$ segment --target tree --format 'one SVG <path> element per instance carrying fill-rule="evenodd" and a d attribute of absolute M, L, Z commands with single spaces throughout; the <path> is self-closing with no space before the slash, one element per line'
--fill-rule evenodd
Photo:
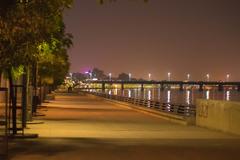
<path fill-rule="evenodd" d="M 129 80 L 129 75 L 126 73 L 122 73 L 118 75 L 118 80 L 127 81 Z"/>
<path fill-rule="evenodd" d="M 104 71 L 97 68 L 94 68 L 92 71 L 92 75 L 95 79 L 96 78 L 100 80 L 103 80 L 107 78 L 107 77 L 104 73 Z"/>
<path fill-rule="evenodd" d="M 53 36 L 55 37 L 54 33 L 60 32 L 62 28 L 62 14 L 64 9 L 69 7 L 72 1 L 73 0 L 50 0 L 52 1 L 44 0 L 10 0 L 6 1 L 0 1 L 0 55 L 0 66 L 3 70 L 7 71 L 9 79 L 10 85 L 10 97 L 12 104 L 12 108 L 16 109 L 16 104 L 13 86 L 13 75 L 20 71 L 21 66 L 25 67 L 23 72 L 28 73 L 27 71 L 29 67 L 35 70 L 38 62 L 41 56 L 38 50 L 38 46 L 42 43 L 47 42 L 45 43 L 51 42 Z M 66 66 L 69 66 L 69 62 L 67 62 L 67 57 L 62 56 L 61 61 L 66 61 Z M 58 67 L 63 69 L 65 71 L 63 72 L 58 71 L 58 73 L 65 73 L 68 67 Z M 26 81 L 25 81 L 23 85 L 28 86 Z M 16 113 L 13 113 L 13 116 L 16 116 Z M 32 78 L 36 79 L 36 75 L 33 74 L 35 78 Z M 57 52 L 63 54 L 63 49 L 62 52 Z M 14 124 L 16 129 L 16 123 Z M 34 79 L 35 84 L 37 83 Z"/>

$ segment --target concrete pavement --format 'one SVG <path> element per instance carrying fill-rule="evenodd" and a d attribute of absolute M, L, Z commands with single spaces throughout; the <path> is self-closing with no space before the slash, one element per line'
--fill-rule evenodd
<path fill-rule="evenodd" d="M 150 115 L 141 113 L 130 109 L 123 105 L 119 104 L 115 104 L 100 98 L 92 96 L 68 95 L 57 95 L 56 100 L 49 103 L 45 103 L 46 108 L 41 108 L 41 113 L 46 114 L 44 117 L 37 117 L 35 122 L 45 122 L 41 124 L 28 125 L 30 129 L 26 129 L 26 133 L 38 133 L 41 138 L 29 140 L 15 140 L 10 145 L 10 160 L 67 160 L 116 160 L 120 159 L 139 160 L 153 160 L 164 159 L 168 160 L 207 159 L 211 160 L 216 158 L 220 160 L 231 159 L 239 159 L 240 147 L 240 137 L 232 135 L 193 126 L 186 126 L 173 123 L 167 121 Z"/>

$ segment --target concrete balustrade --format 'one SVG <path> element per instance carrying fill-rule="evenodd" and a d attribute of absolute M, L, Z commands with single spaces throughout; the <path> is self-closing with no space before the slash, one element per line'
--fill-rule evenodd
<path fill-rule="evenodd" d="M 232 102 L 216 100 L 206 100 L 198 99 L 196 105 L 196 125 L 203 127 L 205 127 L 211 129 L 219 130 L 221 131 L 235 134 L 240 135 L 240 103 L 238 102 Z"/>

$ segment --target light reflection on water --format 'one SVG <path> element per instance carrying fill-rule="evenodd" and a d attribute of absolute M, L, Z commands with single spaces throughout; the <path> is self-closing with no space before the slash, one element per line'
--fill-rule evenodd
<path fill-rule="evenodd" d="M 167 93 L 167 103 L 170 103 L 171 101 L 171 90 L 168 90 Z"/>
<path fill-rule="evenodd" d="M 190 97 L 190 93 L 191 95 L 190 90 L 187 90 L 186 93 L 186 102 L 187 104 L 191 104 Z"/>
<path fill-rule="evenodd" d="M 205 90 L 201 92 L 195 89 L 191 89 L 182 91 L 180 91 L 177 89 L 167 89 L 163 91 L 158 88 L 156 89 L 144 89 L 144 91 L 141 91 L 141 89 L 126 89 L 122 91 L 119 89 L 106 90 L 105 92 L 109 94 L 120 95 L 128 97 L 138 98 L 152 100 L 159 101 L 163 103 L 176 103 L 191 104 L 195 104 L 197 98 L 198 99 L 214 99 L 218 100 L 235 101 L 240 101 L 240 92 L 239 92 L 235 90 L 226 90 L 222 92 L 213 89 L 209 90 Z"/>
<path fill-rule="evenodd" d="M 152 98 L 151 99 L 152 95 L 151 90 L 148 90 L 148 100 L 151 100 Z"/>
<path fill-rule="evenodd" d="M 210 96 L 210 91 L 208 89 L 206 92 L 206 99 L 209 100 Z"/>
<path fill-rule="evenodd" d="M 131 97 L 132 93 L 131 95 L 132 92 L 129 88 L 128 93 L 128 97 L 131 98 L 132 96 Z"/>
<path fill-rule="evenodd" d="M 226 100 L 229 101 L 230 101 L 230 91 L 227 91 L 226 94 Z"/>

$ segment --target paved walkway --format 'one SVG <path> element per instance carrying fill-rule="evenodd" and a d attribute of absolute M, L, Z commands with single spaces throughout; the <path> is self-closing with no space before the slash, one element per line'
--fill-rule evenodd
<path fill-rule="evenodd" d="M 26 131 L 28 133 L 38 133 L 41 138 L 29 140 L 16 140 L 10 144 L 10 159 L 14 160 L 99 160 L 157 160 L 161 159 L 166 160 L 208 160 L 216 159 L 220 160 L 239 159 L 240 155 L 240 137 L 232 135 L 191 126 L 185 126 L 173 123 L 145 114 L 132 110 L 123 105 L 117 104 L 92 96 L 66 95 L 58 95 L 55 100 L 43 105 L 48 107 L 40 110 L 47 116 L 39 117 L 34 122 L 42 121 L 44 124 L 31 124 Z"/>

